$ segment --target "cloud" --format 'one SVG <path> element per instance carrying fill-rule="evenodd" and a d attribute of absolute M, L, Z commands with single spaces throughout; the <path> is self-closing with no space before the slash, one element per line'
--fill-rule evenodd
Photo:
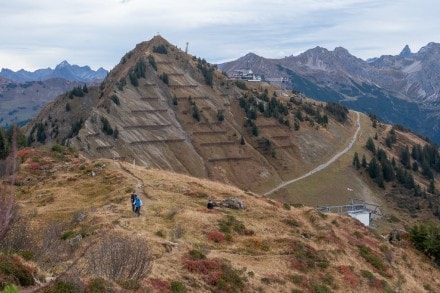
<path fill-rule="evenodd" d="M 357 56 L 364 58 L 387 54 L 397 54 L 406 43 L 416 48 L 436 39 L 439 22 L 435 11 L 436 3 L 432 0 L 413 1 L 409 0 L 384 1 L 374 0 L 320 0 L 298 1 L 276 0 L 272 1 L 252 0 L 233 1 L 205 0 L 180 1 L 174 0 L 151 1 L 133 0 L 80 0 L 74 1 L 17 0 L 4 3 L 0 11 L 1 41 L 0 45 L 1 67 L 34 69 L 54 65 L 64 59 L 80 65 L 88 64 L 94 68 L 103 66 L 109 69 L 119 62 L 122 55 L 133 48 L 135 44 L 149 39 L 159 32 L 171 42 L 182 48 L 188 40 L 191 53 L 213 62 L 233 59 L 251 51 L 264 56 L 276 58 L 298 53 L 318 45 L 331 49 L 341 45 Z"/>

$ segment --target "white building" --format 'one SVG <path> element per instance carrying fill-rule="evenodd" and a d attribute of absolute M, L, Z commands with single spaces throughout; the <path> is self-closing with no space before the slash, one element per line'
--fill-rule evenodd
<path fill-rule="evenodd" d="M 231 76 L 229 76 L 230 79 L 235 80 L 254 81 L 262 81 L 261 76 L 254 74 L 252 70 L 250 69 L 242 69 L 238 70 L 234 70 Z"/>

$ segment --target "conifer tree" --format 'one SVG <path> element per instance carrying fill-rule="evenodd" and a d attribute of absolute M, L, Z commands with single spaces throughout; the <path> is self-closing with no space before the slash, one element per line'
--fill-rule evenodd
<path fill-rule="evenodd" d="M 411 165 L 410 164 L 410 154 L 408 146 L 407 146 L 401 151 L 400 155 L 400 159 L 402 164 L 406 169 L 410 169 Z"/>
<path fill-rule="evenodd" d="M 367 166 L 367 162 L 366 159 L 365 154 L 363 154 L 361 162 L 361 166 L 364 168 L 368 167 Z"/>
<path fill-rule="evenodd" d="M 374 155 L 376 151 L 374 142 L 372 138 L 370 137 L 369 137 L 366 144 L 366 148 L 369 150 L 370 150 Z"/>
<path fill-rule="evenodd" d="M 374 156 L 370 161 L 368 167 L 369 176 L 374 179 L 374 178 L 378 177 L 379 173 L 379 172 L 381 168 L 379 165 L 380 164 Z"/>
<path fill-rule="evenodd" d="M 435 180 L 431 179 L 429 184 L 428 189 L 427 191 L 432 194 L 436 194 L 436 190 L 434 181 Z"/>
<path fill-rule="evenodd" d="M 4 131 L 1 127 L 0 129 L 0 160 L 2 160 L 6 159 L 9 153 L 8 154 L 7 141 L 6 136 Z"/>
<path fill-rule="evenodd" d="M 355 152 L 353 159 L 353 163 L 352 161 L 353 166 L 357 169 L 359 169 L 361 165 L 360 164 L 359 157 L 357 152 Z"/>

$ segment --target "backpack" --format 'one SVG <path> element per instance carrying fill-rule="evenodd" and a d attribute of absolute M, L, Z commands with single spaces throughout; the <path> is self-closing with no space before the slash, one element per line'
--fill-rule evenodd
<path fill-rule="evenodd" d="M 137 207 L 141 207 L 142 206 L 142 202 L 140 198 L 138 196 L 135 200 L 135 206 Z"/>

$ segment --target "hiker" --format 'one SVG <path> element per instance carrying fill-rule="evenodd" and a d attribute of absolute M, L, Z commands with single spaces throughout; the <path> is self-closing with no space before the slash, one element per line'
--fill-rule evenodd
<path fill-rule="evenodd" d="M 139 196 L 136 196 L 135 201 L 135 212 L 139 217 L 140 215 L 140 210 L 142 205 L 142 201 Z"/>
<path fill-rule="evenodd" d="M 135 212 L 135 200 L 137 196 L 134 192 L 133 194 L 132 192 L 131 197 L 132 211 Z"/>
<path fill-rule="evenodd" d="M 211 199 L 209 199 L 207 206 L 208 209 L 213 209 L 214 205 Z"/>

